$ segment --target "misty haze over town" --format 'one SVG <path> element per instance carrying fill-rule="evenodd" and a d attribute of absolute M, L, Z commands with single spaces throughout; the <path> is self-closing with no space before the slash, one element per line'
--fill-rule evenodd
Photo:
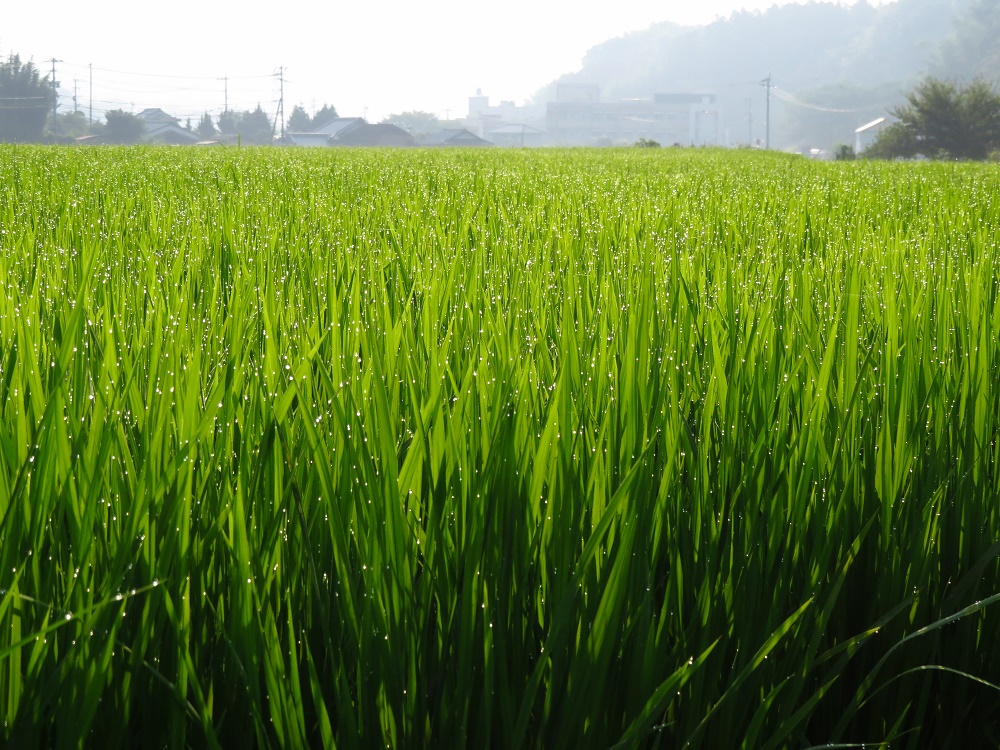
<path fill-rule="evenodd" d="M 641 4 L 627 5 L 619 23 L 641 28 L 595 43 L 580 58 L 557 48 L 560 37 L 595 38 L 601 25 L 576 29 L 573 18 L 557 18 L 565 33 L 535 40 L 533 28 L 553 28 L 547 15 L 528 14 L 496 52 L 488 16 L 456 24 L 445 55 L 440 37 L 429 38 L 415 50 L 406 43 L 389 44 L 396 32 L 365 31 L 370 38 L 385 38 L 347 64 L 329 65 L 335 55 L 320 44 L 310 51 L 311 67 L 266 64 L 280 45 L 247 18 L 217 19 L 226 33 L 208 47 L 173 45 L 168 59 L 151 54 L 176 25 L 166 22 L 162 32 L 124 33 L 108 49 L 86 45 L 86 35 L 60 45 L 58 34 L 45 40 L 45 51 L 13 46 L 22 35 L 16 24 L 0 40 L 0 51 L 32 59 L 42 74 L 58 83 L 58 115 L 76 114 L 63 135 L 84 136 L 110 112 L 127 112 L 145 120 L 151 140 L 185 143 L 236 133 L 234 116 L 257 124 L 245 134 L 250 142 L 277 141 L 315 146 L 360 125 L 396 125 L 411 136 L 372 131 L 353 134 L 355 144 L 410 145 L 424 143 L 441 131 L 466 132 L 485 142 L 505 146 L 619 145 L 643 139 L 669 145 L 764 146 L 803 152 L 846 144 L 862 149 L 911 85 L 925 75 L 964 80 L 1000 77 L 995 42 L 982 30 L 982 5 L 966 0 L 901 0 L 878 4 L 793 3 L 750 11 L 700 4 L 700 16 L 677 16 L 699 25 L 642 21 L 656 11 Z M 485 82 L 453 72 L 485 70 Z M 482 51 L 458 42 L 479 37 Z M 358 94 L 354 79 L 365 79 L 369 88 Z M 414 81 L 411 70 L 420 70 L 428 80 Z M 115 63 L 86 63 L 87 56 Z M 489 66 L 478 62 L 493 50 Z M 119 43 L 123 54 L 111 54 Z"/>

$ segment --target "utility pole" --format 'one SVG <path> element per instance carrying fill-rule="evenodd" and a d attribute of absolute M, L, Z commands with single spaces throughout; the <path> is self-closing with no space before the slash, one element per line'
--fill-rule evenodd
<path fill-rule="evenodd" d="M 58 83 L 56 80 L 56 71 L 55 64 L 62 61 L 52 57 L 49 61 L 51 64 L 51 80 L 53 92 L 53 105 L 52 109 L 53 119 L 53 127 L 54 125 L 57 114 L 58 102 Z"/>
<path fill-rule="evenodd" d="M 78 112 L 78 104 L 77 93 L 78 79 L 74 79 L 74 84 L 73 105 L 74 113 Z"/>
<path fill-rule="evenodd" d="M 92 73 L 93 67 L 91 62 L 89 65 L 89 122 L 92 126 L 93 122 L 93 77 Z"/>
<path fill-rule="evenodd" d="M 765 150 L 769 150 L 770 122 L 770 93 L 772 85 L 772 77 L 770 71 L 768 75 L 761 83 L 766 89 L 766 116 L 765 120 L 766 124 L 765 146 Z"/>
<path fill-rule="evenodd" d="M 224 77 L 216 79 L 224 81 L 224 113 L 228 113 L 228 77 Z"/>
<path fill-rule="evenodd" d="M 284 113 L 283 102 L 283 86 L 284 82 L 283 71 L 283 66 L 279 66 L 277 76 L 279 80 L 279 93 L 280 91 L 277 113 L 277 117 L 281 124 L 280 131 L 282 140 L 284 139 L 285 133 Z"/>
<path fill-rule="evenodd" d="M 752 147 L 753 143 L 752 134 L 752 99 L 748 98 L 746 101 L 747 105 L 747 109 L 748 133 L 748 145 Z"/>

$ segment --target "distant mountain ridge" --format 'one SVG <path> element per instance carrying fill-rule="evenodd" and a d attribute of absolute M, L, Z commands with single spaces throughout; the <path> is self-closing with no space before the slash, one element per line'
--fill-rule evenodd
<path fill-rule="evenodd" d="M 725 124 L 731 143 L 757 140 L 764 123 L 764 90 L 760 83 L 770 73 L 778 90 L 795 96 L 772 99 L 772 132 L 779 147 L 797 147 L 812 140 L 845 142 L 856 126 L 872 115 L 884 114 L 916 80 L 928 74 L 967 79 L 977 76 L 1000 80 L 1000 0 L 900 0 L 875 8 L 864 1 L 848 7 L 824 1 L 776 6 L 764 12 L 742 12 L 701 27 L 685 27 L 665 22 L 597 45 L 588 52 L 579 71 L 567 73 L 541 92 L 540 98 L 552 99 L 559 83 L 598 84 L 603 99 L 644 98 L 659 92 L 713 92 L 725 106 Z"/>

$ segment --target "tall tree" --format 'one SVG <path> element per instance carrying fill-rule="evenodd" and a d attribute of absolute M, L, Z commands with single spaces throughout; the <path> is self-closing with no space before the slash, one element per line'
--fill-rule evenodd
<path fill-rule="evenodd" d="M 423 111 L 409 111 L 390 115 L 381 122 L 395 125 L 406 131 L 416 138 L 420 138 L 439 132 L 442 128 L 441 122 L 434 114 Z"/>
<path fill-rule="evenodd" d="M 312 120 L 302 105 L 295 105 L 287 122 L 287 127 L 288 131 L 295 133 L 307 132 L 312 129 Z"/>
<path fill-rule="evenodd" d="M 312 118 L 312 128 L 315 129 L 321 127 L 339 116 L 335 107 L 324 103 L 322 107 L 316 112 Z"/>
<path fill-rule="evenodd" d="M 50 120 L 49 125 L 49 129 L 52 135 L 59 139 L 71 139 L 83 136 L 90 132 L 90 126 L 86 116 L 83 112 L 77 111 L 71 111 L 57 115 L 54 121 Z"/>
<path fill-rule="evenodd" d="M 145 132 L 145 125 L 141 119 L 131 113 L 119 109 L 108 111 L 105 116 L 107 123 L 106 133 L 109 141 L 119 144 L 135 144 Z"/>
<path fill-rule="evenodd" d="M 0 142 L 30 142 L 40 140 L 53 100 L 53 92 L 47 77 L 42 77 L 32 62 L 22 63 L 18 55 L 12 53 L 5 62 L 0 62 Z"/>
<path fill-rule="evenodd" d="M 226 110 L 218 117 L 218 129 L 222 135 L 235 136 L 238 131 L 240 117 L 237 112 L 230 110 Z"/>
<path fill-rule="evenodd" d="M 259 104 L 254 111 L 241 113 L 237 129 L 242 141 L 249 144 L 261 145 L 270 143 L 272 139 L 273 129 L 270 119 Z"/>
<path fill-rule="evenodd" d="M 1000 149 L 1000 94 L 984 81 L 978 79 L 966 86 L 928 76 L 906 96 L 906 103 L 891 111 L 899 121 L 897 126 L 886 130 L 874 145 L 876 154 L 903 157 L 919 154 L 933 158 L 946 158 L 966 160 L 985 160 L 993 150 Z M 897 153 L 887 147 L 890 143 L 896 145 Z"/>
<path fill-rule="evenodd" d="M 208 140 L 214 138 L 216 134 L 216 129 L 209 114 L 206 111 L 196 126 L 194 131 L 198 136 L 204 140 Z"/>

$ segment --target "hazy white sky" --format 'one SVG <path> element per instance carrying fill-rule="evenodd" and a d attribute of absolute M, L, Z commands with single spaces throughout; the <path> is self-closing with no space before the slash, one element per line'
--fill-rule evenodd
<path fill-rule="evenodd" d="M 197 119 L 204 110 L 221 113 L 227 76 L 230 109 L 251 109 L 259 103 L 272 114 L 279 98 L 278 68 L 285 67 L 285 113 L 301 102 L 310 112 L 325 102 L 335 105 L 341 115 L 364 116 L 374 122 L 393 112 L 418 109 L 455 117 L 467 114 L 467 98 L 479 88 L 495 103 L 504 98 L 520 103 L 560 74 L 578 69 L 585 51 L 601 41 L 666 20 L 684 24 L 705 24 L 739 9 L 760 10 L 789 0 L 612 0 L 600 4 L 589 0 L 429 0 L 358 0 L 329 3 L 248 3 L 239 11 L 236 4 L 188 0 L 141 4 L 130 0 L 51 0 L 45 3 L 5 2 L 0 27 L 0 55 L 16 52 L 48 72 L 53 56 L 62 97 L 60 111 L 71 108 L 75 81 L 78 105 L 86 112 L 90 105 L 90 63 L 93 67 L 93 107 L 95 120 L 107 109 L 158 106 L 176 116 Z"/>

